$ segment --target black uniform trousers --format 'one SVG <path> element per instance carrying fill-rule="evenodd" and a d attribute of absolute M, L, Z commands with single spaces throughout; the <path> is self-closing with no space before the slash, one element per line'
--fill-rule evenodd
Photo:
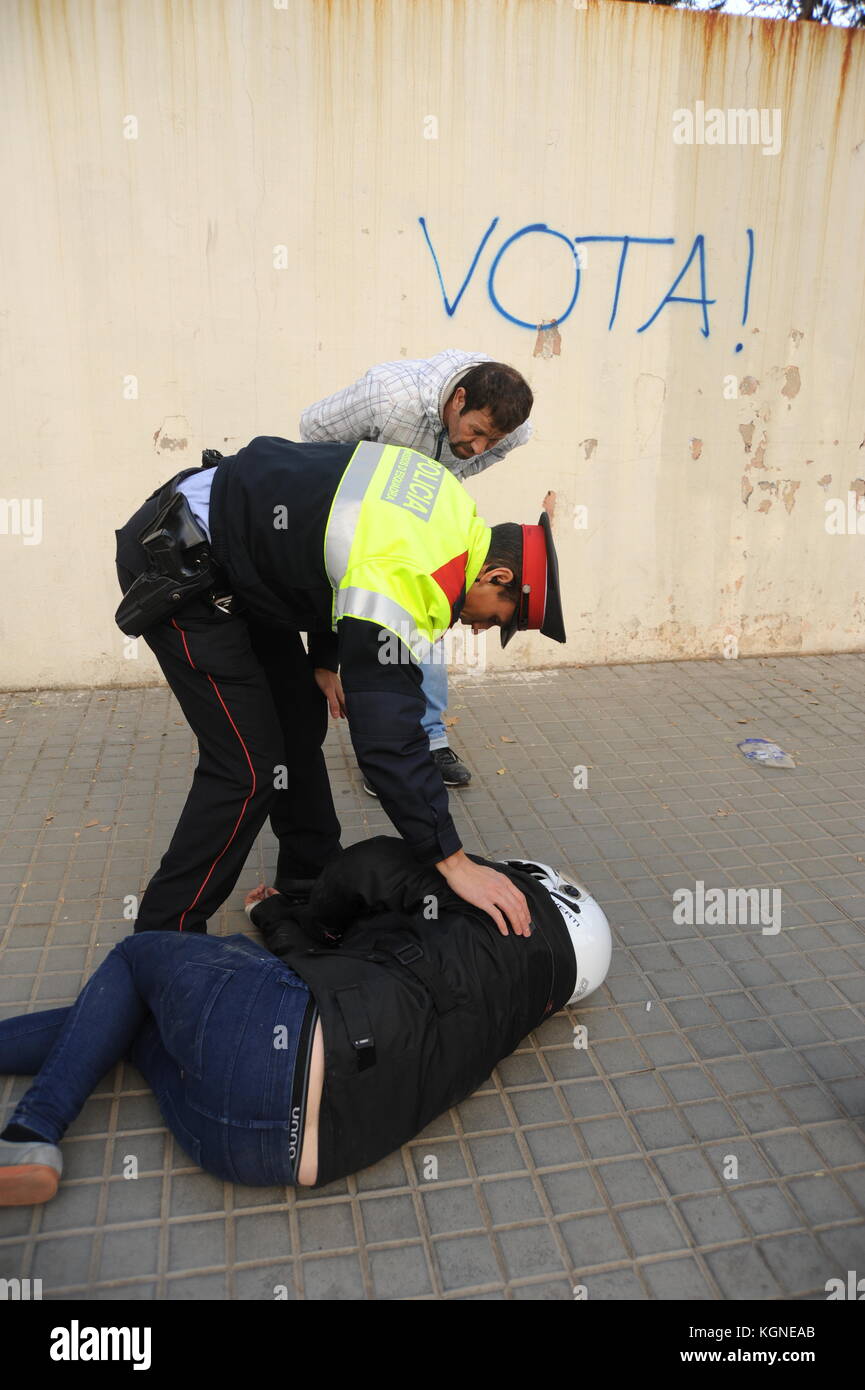
<path fill-rule="evenodd" d="M 292 878 L 314 878 L 341 851 L 340 834 L 322 749 L 328 722 L 328 703 L 317 685 L 300 634 L 259 624 L 243 613 L 225 615 L 204 597 L 193 599 L 143 634 L 197 739 L 199 758 L 189 795 L 168 848 L 141 901 L 134 930 L 174 930 L 205 932 L 208 917 L 214 914 L 232 891 L 261 827 L 268 818 L 279 843 L 276 883 Z M 149 499 L 117 534 L 117 574 L 124 593 L 146 566 L 146 554 L 135 538 L 156 512 L 156 499 Z"/>

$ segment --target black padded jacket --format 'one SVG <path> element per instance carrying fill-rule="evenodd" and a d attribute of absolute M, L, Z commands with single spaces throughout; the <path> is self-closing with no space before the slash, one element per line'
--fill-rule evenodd
<path fill-rule="evenodd" d="M 421 868 L 401 841 L 383 836 L 355 844 L 325 868 L 306 907 L 295 908 L 278 894 L 255 906 L 251 915 L 269 947 L 308 984 L 320 1011 L 325 1053 L 325 1077 L 320 1116 L 317 1187 L 373 1164 L 418 1134 L 438 1115 L 473 1092 L 530 1031 L 569 1000 L 576 980 L 576 960 L 568 931 L 548 892 L 530 875 L 472 855 L 474 861 L 503 871 L 528 898 L 534 931 L 528 938 L 500 934 L 490 917 L 453 894 L 437 870 Z"/>

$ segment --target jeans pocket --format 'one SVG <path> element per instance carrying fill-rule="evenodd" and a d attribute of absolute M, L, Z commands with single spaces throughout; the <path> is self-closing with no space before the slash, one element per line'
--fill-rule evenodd
<path fill-rule="evenodd" d="M 299 1039 L 310 991 L 298 980 L 296 985 L 282 977 L 282 967 L 258 969 L 256 985 L 243 990 L 242 1008 L 231 1008 L 231 1038 L 224 1036 L 228 1030 L 226 1011 L 235 996 L 225 996 L 210 1021 L 203 1076 L 186 1082 L 185 1100 L 191 1109 L 234 1130 L 289 1130 Z M 218 1034 L 223 1057 L 221 1066 L 213 1059 L 214 1034 Z"/>
<path fill-rule="evenodd" d="M 204 1036 L 212 1010 L 222 990 L 235 975 L 234 969 L 196 961 L 182 963 L 171 977 L 160 999 L 158 1023 L 163 1045 L 185 1073 L 196 1079 L 201 1079 L 204 1063 Z"/>

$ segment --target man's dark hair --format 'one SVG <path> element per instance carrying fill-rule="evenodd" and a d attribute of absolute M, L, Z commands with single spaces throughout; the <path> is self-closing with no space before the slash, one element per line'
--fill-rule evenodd
<path fill-rule="evenodd" d="M 520 596 L 521 588 L 523 544 L 521 526 L 515 523 L 501 523 L 492 527 L 490 547 L 482 569 L 505 566 L 513 570 L 514 578 L 511 583 L 502 586 L 502 593 L 510 600 L 517 602 Z"/>
<path fill-rule="evenodd" d="M 494 426 L 504 434 L 510 434 L 529 417 L 533 403 L 533 394 L 527 382 L 517 370 L 500 362 L 485 362 L 474 366 L 456 385 L 465 391 L 464 412 L 489 409 Z"/>

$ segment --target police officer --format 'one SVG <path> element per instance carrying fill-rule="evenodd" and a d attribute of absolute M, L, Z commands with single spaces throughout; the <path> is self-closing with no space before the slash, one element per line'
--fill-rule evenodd
<path fill-rule="evenodd" d="M 199 742 L 199 759 L 188 798 L 167 851 L 141 900 L 135 930 L 206 931 L 206 922 L 228 896 L 267 815 L 279 843 L 276 886 L 282 892 L 296 879 L 313 879 L 342 849 L 323 753 L 329 707 L 346 715 L 357 761 L 419 865 L 434 866 L 457 896 L 489 913 L 501 931 L 529 932 L 526 898 L 504 875 L 465 856 L 421 722 L 425 707 L 417 661 L 457 619 L 477 631 L 499 626 L 504 647 L 518 629 L 533 628 L 564 642 L 556 558 L 546 513 L 537 526 L 487 525 L 458 481 L 440 464 L 408 449 L 379 444 L 303 445 L 261 436 L 230 458 L 207 455 L 202 470 L 185 470 L 154 493 L 117 534 L 117 572 L 125 596 L 117 617 L 124 632 L 143 633 Z"/>

